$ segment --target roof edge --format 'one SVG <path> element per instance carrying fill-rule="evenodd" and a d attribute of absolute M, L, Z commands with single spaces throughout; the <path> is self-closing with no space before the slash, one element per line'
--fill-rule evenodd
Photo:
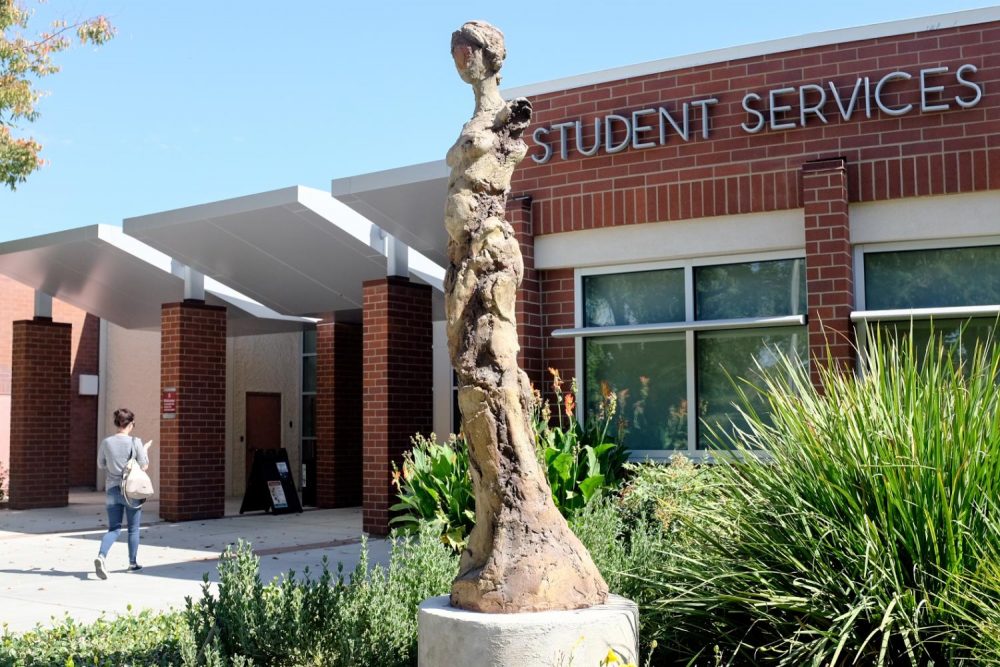
<path fill-rule="evenodd" d="M 855 41 L 964 26 L 1000 20 L 1000 5 L 924 17 L 912 18 L 848 28 L 837 29 L 713 50 L 613 68 L 505 89 L 500 92 L 505 98 L 528 97 L 676 70 L 765 55 Z"/>
<path fill-rule="evenodd" d="M 349 195 L 375 190 L 433 180 L 449 178 L 449 171 L 446 162 L 442 159 L 340 178 L 331 180 L 331 194 L 338 199 L 349 198 Z"/>

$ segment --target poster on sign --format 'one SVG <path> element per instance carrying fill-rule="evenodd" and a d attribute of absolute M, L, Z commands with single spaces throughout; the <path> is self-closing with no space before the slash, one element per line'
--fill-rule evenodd
<path fill-rule="evenodd" d="M 268 481 L 267 483 L 271 498 L 272 507 L 275 509 L 283 509 L 288 507 L 288 504 L 281 481 Z"/>
<path fill-rule="evenodd" d="M 161 419 L 172 419 L 176 418 L 177 408 L 177 389 L 174 387 L 167 387 L 162 389 L 161 400 Z"/>

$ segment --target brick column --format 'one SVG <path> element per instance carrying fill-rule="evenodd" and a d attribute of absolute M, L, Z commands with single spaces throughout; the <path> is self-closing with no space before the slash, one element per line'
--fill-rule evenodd
<path fill-rule="evenodd" d="M 843 157 L 805 163 L 802 168 L 802 188 L 804 211 L 807 288 L 808 289 L 809 343 L 813 382 L 818 386 L 818 366 L 827 364 L 828 356 L 836 367 L 846 371 L 852 371 L 855 363 L 854 339 L 850 316 L 854 303 L 853 262 L 850 234 L 846 165 Z"/>
<path fill-rule="evenodd" d="M 157 491 L 160 499 L 160 516 L 168 522 L 223 517 L 225 498 L 226 347 L 226 309 L 191 300 L 163 305 L 161 315 L 161 389 L 174 389 L 176 393 L 176 412 L 173 418 L 160 416 L 160 487 Z"/>
<path fill-rule="evenodd" d="M 391 484 L 392 463 L 401 464 L 403 454 L 410 446 L 410 439 L 417 431 L 428 435 L 433 428 L 431 292 L 429 286 L 410 283 L 407 278 L 389 277 L 364 283 L 363 346 L 364 450 L 363 529 L 372 535 L 388 534 L 389 508 L 395 502 L 395 492 Z"/>
<path fill-rule="evenodd" d="M 362 386 L 362 325 L 341 322 L 325 319 L 317 324 L 316 469 L 316 502 L 318 507 L 354 507 L 362 504 L 362 396 L 359 390 Z"/>
<path fill-rule="evenodd" d="M 532 200 L 529 195 L 510 198 L 507 203 L 507 218 L 512 225 L 521 250 L 524 267 L 523 280 L 518 290 L 515 315 L 517 323 L 518 340 L 520 347 L 518 362 L 536 389 L 544 391 L 545 376 L 543 367 L 540 284 L 539 276 L 534 264 L 534 239 L 532 219 Z"/>
<path fill-rule="evenodd" d="M 13 321 L 12 342 L 10 447 L 9 493 L 11 509 L 26 509 L 46 507 L 60 507 L 68 505 L 70 450 L 70 398 L 71 324 L 57 323 L 48 318 L 37 317 L 32 320 Z"/>

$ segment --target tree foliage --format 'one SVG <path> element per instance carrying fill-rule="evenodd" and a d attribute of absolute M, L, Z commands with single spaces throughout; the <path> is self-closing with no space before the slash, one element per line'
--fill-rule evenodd
<path fill-rule="evenodd" d="M 32 138 L 14 136 L 22 124 L 35 121 L 38 116 L 36 106 L 41 94 L 35 87 L 37 80 L 60 71 L 52 59 L 55 54 L 69 48 L 73 34 L 84 44 L 101 45 L 113 37 L 115 30 L 105 17 L 101 16 L 74 23 L 56 21 L 48 30 L 35 34 L 28 29 L 32 13 L 14 0 L 0 0 L 0 182 L 13 190 L 44 163 L 40 156 L 41 145 Z"/>

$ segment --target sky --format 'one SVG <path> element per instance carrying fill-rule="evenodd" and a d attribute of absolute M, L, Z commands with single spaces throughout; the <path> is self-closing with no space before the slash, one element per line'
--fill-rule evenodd
<path fill-rule="evenodd" d="M 0 188 L 0 242 L 98 223 L 120 225 L 124 218 L 295 185 L 330 190 L 330 179 L 441 159 L 472 112 L 472 90 L 457 77 L 449 52 L 450 33 L 468 19 L 484 19 L 504 30 L 508 52 L 502 83 L 507 88 L 647 61 L 823 31 L 985 7 L 989 4 L 948 0 L 845 0 L 822 3 L 619 1 L 598 3 L 507 0 L 489 3 L 439 1 L 247 0 L 49 0 L 20 0 L 37 11 L 32 27 L 38 31 L 54 18 L 73 20 L 104 14 L 117 27 L 117 38 L 101 47 L 79 46 L 56 56 L 62 71 L 37 83 L 47 94 L 38 106 L 41 116 L 15 134 L 40 141 L 47 164 L 13 192 Z"/>

